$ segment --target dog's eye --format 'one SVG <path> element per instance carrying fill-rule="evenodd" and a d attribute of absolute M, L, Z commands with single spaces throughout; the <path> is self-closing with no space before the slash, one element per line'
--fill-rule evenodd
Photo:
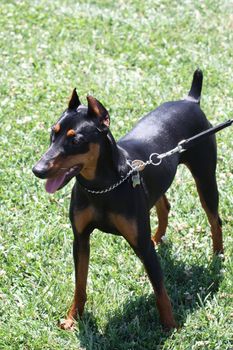
<path fill-rule="evenodd" d="M 84 153 L 88 151 L 88 142 L 84 136 L 80 135 L 75 135 L 77 136 L 73 136 L 66 139 L 63 148 L 64 146 L 64 149 L 65 153 L 70 154 Z"/>
<path fill-rule="evenodd" d="M 85 140 L 84 136 L 80 135 L 76 135 L 74 138 L 73 136 L 71 140 L 72 142 L 72 143 L 76 145 L 82 144 L 86 141 Z"/>
<path fill-rule="evenodd" d="M 73 137 L 71 140 L 71 142 L 75 145 L 79 143 L 79 139 L 78 141 L 77 137 Z"/>

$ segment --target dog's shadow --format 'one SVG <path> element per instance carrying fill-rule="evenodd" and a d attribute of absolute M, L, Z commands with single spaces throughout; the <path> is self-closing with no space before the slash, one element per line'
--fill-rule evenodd
<path fill-rule="evenodd" d="M 164 333 L 160 325 L 157 311 L 155 305 L 154 294 L 149 295 L 144 295 L 128 300 L 120 310 L 116 312 L 114 316 L 110 318 L 104 330 L 99 330 L 97 324 L 96 320 L 92 314 L 86 312 L 83 320 L 79 322 L 77 337 L 79 339 L 81 346 L 88 350 L 125 350 L 154 349 L 162 347 L 164 342 L 173 332 Z M 209 300 L 218 289 L 220 278 L 221 259 L 216 257 L 209 263 L 207 267 L 195 265 L 186 265 L 181 261 L 178 260 L 172 255 L 170 246 L 167 244 L 159 248 L 159 254 L 165 277 L 166 286 L 172 302 L 176 319 L 180 327 L 185 321 L 188 313 L 192 312 L 208 299 Z"/>

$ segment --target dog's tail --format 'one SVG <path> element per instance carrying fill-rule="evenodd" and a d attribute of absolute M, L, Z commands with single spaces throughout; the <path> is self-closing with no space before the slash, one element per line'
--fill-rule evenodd
<path fill-rule="evenodd" d="M 202 86 L 203 76 L 202 72 L 198 67 L 194 73 L 193 78 L 192 85 L 187 97 L 184 99 L 190 101 L 200 104 Z"/>

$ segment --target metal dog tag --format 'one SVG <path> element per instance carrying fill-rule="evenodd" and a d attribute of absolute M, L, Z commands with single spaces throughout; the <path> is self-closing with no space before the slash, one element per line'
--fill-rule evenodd
<path fill-rule="evenodd" d="M 136 171 L 140 171 L 144 170 L 146 164 L 141 160 L 133 160 L 131 164 L 132 168 L 138 170 Z"/>
<path fill-rule="evenodd" d="M 134 189 L 137 185 L 140 185 L 140 176 L 138 171 L 136 174 L 132 175 L 132 181 Z"/>

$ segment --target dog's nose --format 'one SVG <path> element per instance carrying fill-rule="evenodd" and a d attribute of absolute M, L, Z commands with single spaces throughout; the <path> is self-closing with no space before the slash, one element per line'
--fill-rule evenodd
<path fill-rule="evenodd" d="M 37 163 L 32 169 L 32 173 L 33 171 L 34 175 L 41 179 L 45 179 L 48 172 L 48 167 L 45 166 L 39 163 Z"/>

